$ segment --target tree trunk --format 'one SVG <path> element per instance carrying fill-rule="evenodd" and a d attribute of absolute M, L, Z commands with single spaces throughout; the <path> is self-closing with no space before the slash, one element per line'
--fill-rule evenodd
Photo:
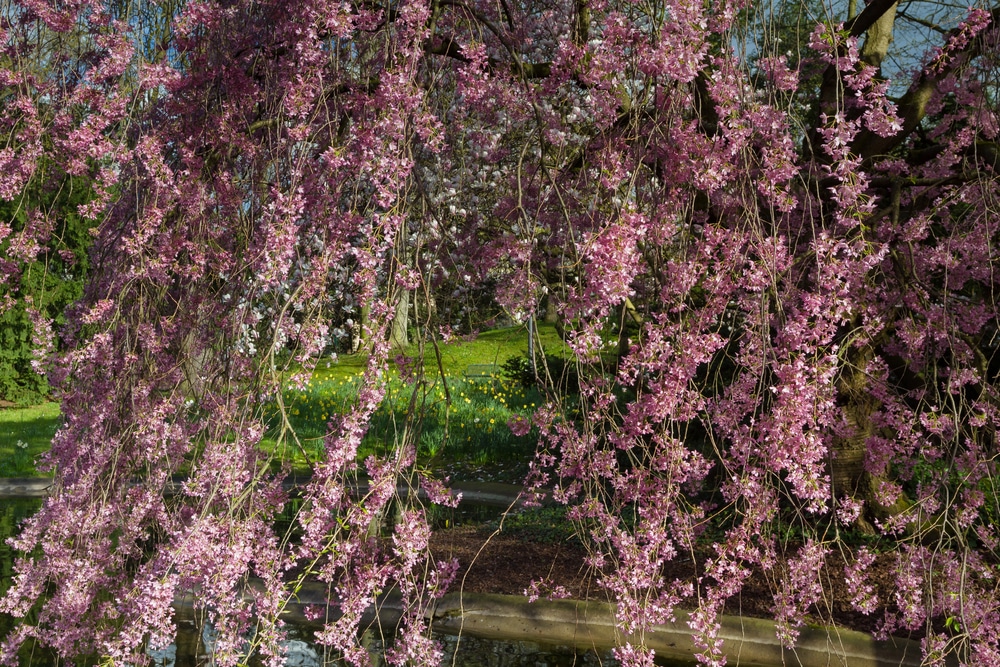
<path fill-rule="evenodd" d="M 206 370 L 212 360 L 211 351 L 205 345 L 205 341 L 201 340 L 196 329 L 192 329 L 181 343 L 181 362 L 184 373 L 184 379 L 183 390 L 185 394 L 198 401 L 204 393 L 207 380 L 205 376 Z"/>
<path fill-rule="evenodd" d="M 548 324 L 555 324 L 558 322 L 559 318 L 558 312 L 553 301 L 551 294 L 547 294 L 545 300 L 545 308 L 544 321 Z"/>
<path fill-rule="evenodd" d="M 851 431 L 849 436 L 835 438 L 828 463 L 833 495 L 837 498 L 847 496 L 864 503 L 864 511 L 858 522 L 858 527 L 864 532 L 875 534 L 874 522 L 884 520 L 902 511 L 906 506 L 905 498 L 900 498 L 893 506 L 885 506 L 877 501 L 877 490 L 884 478 L 874 476 L 866 469 L 867 441 L 877 433 L 871 418 L 880 407 L 880 402 L 871 395 L 868 384 L 867 368 L 875 353 L 869 345 L 861 348 L 853 348 L 847 352 L 847 358 L 838 380 L 838 390 L 842 400 L 845 420 Z"/>
<path fill-rule="evenodd" d="M 875 67 L 881 71 L 881 64 L 888 52 L 889 46 L 893 40 L 893 29 L 898 5 L 894 3 L 868 30 L 860 54 L 861 60 Z"/>
<path fill-rule="evenodd" d="M 371 308 L 370 304 L 366 304 L 361 307 L 359 321 L 355 323 L 352 329 L 351 353 L 357 353 L 365 343 L 365 331 L 369 324 Z"/>
<path fill-rule="evenodd" d="M 406 347 L 409 343 L 407 330 L 409 319 L 410 301 L 411 293 L 407 290 L 401 290 L 395 309 L 390 336 L 390 344 L 393 349 L 401 349 Z"/>

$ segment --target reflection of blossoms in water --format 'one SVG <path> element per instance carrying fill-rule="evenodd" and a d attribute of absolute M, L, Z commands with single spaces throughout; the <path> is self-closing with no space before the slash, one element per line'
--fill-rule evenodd
<path fill-rule="evenodd" d="M 533 580 L 528 587 L 523 593 L 528 599 L 532 603 L 542 598 L 549 600 L 565 599 L 571 597 L 571 593 L 562 585 L 554 585 L 546 579 L 544 580 Z"/>

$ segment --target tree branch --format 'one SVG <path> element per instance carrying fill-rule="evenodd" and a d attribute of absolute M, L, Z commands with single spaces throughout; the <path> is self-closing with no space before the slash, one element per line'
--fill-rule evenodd
<path fill-rule="evenodd" d="M 450 6 L 467 12 L 493 34 L 510 55 L 512 61 L 509 65 L 509 69 L 514 75 L 529 79 L 547 78 L 551 72 L 551 63 L 524 63 L 521 59 L 507 35 L 501 30 L 487 17 L 483 13 L 459 0 L 440 0 L 440 6 Z M 434 46 L 424 48 L 427 53 L 451 57 L 466 63 L 471 62 L 459 51 L 459 45 L 450 37 L 439 46 L 436 41 Z M 489 58 L 489 68 L 495 72 L 504 69 L 503 63 L 493 58 Z"/>
<path fill-rule="evenodd" d="M 902 122 L 902 130 L 891 137 L 881 137 L 869 131 L 863 132 L 856 140 L 853 147 L 856 153 L 868 161 L 878 156 L 886 154 L 899 145 L 917 128 L 926 115 L 927 107 L 939 85 L 951 75 L 981 53 L 985 42 L 985 35 L 996 29 L 1000 14 L 1000 4 L 991 11 L 990 24 L 983 29 L 963 50 L 953 53 L 951 61 L 943 67 L 933 72 L 925 69 L 912 84 L 897 104 L 897 112 Z M 961 30 L 961 26 L 950 31 L 945 41 L 946 44 Z"/>
<path fill-rule="evenodd" d="M 887 12 L 895 6 L 898 0 L 874 0 L 856 17 L 846 22 L 844 27 L 852 37 L 858 37 L 863 34 L 883 16 Z"/>
<path fill-rule="evenodd" d="M 880 63 L 882 59 L 874 54 L 880 46 L 885 51 L 891 38 L 893 21 L 898 0 L 872 0 L 859 15 L 845 22 L 844 27 L 852 37 L 859 37 L 878 23 L 874 31 L 877 35 L 871 44 L 871 52 L 862 57 L 868 62 L 876 61 Z M 830 64 L 824 71 L 816 104 L 820 113 L 831 115 L 837 112 L 843 92 L 842 74 L 835 64 Z M 814 133 L 810 133 L 805 144 L 807 158 L 814 154 L 814 148 L 817 144 L 817 138 Z M 869 50 L 869 40 L 866 40 L 865 49 Z"/>
<path fill-rule="evenodd" d="M 424 46 L 425 53 L 432 55 L 440 55 L 452 58 L 466 64 L 472 61 L 462 53 L 459 45 L 454 38 L 449 36 L 444 38 L 428 39 Z"/>
<path fill-rule="evenodd" d="M 937 24 L 919 17 L 913 16 L 904 11 L 899 13 L 899 18 L 907 20 L 937 32 L 942 35 L 947 35 L 948 31 L 944 28 Z"/>
<path fill-rule="evenodd" d="M 876 68 L 881 74 L 881 64 L 888 52 L 889 46 L 893 40 L 893 32 L 896 16 L 897 2 L 870 26 L 866 34 L 864 43 L 860 52 L 860 60 Z"/>

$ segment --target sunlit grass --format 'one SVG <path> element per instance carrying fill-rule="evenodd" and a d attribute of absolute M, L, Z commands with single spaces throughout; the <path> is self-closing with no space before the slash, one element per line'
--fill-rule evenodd
<path fill-rule="evenodd" d="M 507 424 L 512 419 L 529 419 L 541 400 L 537 391 L 526 389 L 502 378 L 472 379 L 445 375 L 423 384 L 404 382 L 396 378 L 389 381 L 387 396 L 373 416 L 359 452 L 360 459 L 372 454 L 384 455 L 393 449 L 404 436 L 417 443 L 418 456 L 427 465 L 448 461 L 462 460 L 469 463 L 482 464 L 522 459 L 533 452 L 537 435 L 514 436 Z M 357 397 L 361 375 L 312 382 L 302 389 L 288 389 L 283 396 L 284 418 L 299 439 L 297 445 L 287 436 L 279 456 L 300 466 L 321 459 L 324 445 L 323 438 L 336 424 L 339 416 L 348 412 Z M 276 404 L 269 414 L 270 432 L 264 446 L 278 448 L 277 438 L 282 426 L 282 418 Z"/>
<path fill-rule="evenodd" d="M 404 383 L 391 367 L 387 398 L 373 416 L 358 457 L 390 452 L 405 432 L 416 443 L 421 463 L 432 466 L 460 461 L 477 464 L 524 460 L 534 449 L 537 433 L 514 437 L 506 423 L 513 418 L 529 418 L 541 401 L 540 395 L 498 375 L 492 378 L 466 378 L 463 373 L 472 365 L 490 365 L 499 368 L 507 359 L 528 354 L 528 333 L 522 326 L 488 331 L 468 340 L 459 339 L 423 347 L 424 371 L 422 383 Z M 287 389 L 283 396 L 288 429 L 282 439 L 282 422 L 276 402 L 266 408 L 269 430 L 261 447 L 301 471 L 323 456 L 324 438 L 341 416 L 349 411 L 356 399 L 366 361 L 364 353 L 321 361 L 304 390 Z M 0 410 L 0 477 L 36 476 L 35 459 L 49 448 L 51 439 L 62 421 L 57 402 L 32 407 Z M 566 350 L 553 326 L 540 325 L 537 336 L 545 351 L 560 354 Z M 415 345 L 403 354 L 414 359 L 421 352 Z"/>
<path fill-rule="evenodd" d="M 40 475 L 35 468 L 35 461 L 39 455 L 48 450 L 51 440 L 61 423 L 61 417 L 58 403 L 50 402 L 33 407 L 0 410 L 0 477 L 31 477 Z"/>
<path fill-rule="evenodd" d="M 466 340 L 460 339 L 423 347 L 423 377 L 421 383 L 402 382 L 392 364 L 386 399 L 373 416 L 358 455 L 360 460 L 372 454 L 387 454 L 405 437 L 416 443 L 421 463 L 431 466 L 461 462 L 478 465 L 525 460 L 534 450 L 538 435 L 534 431 L 520 437 L 514 435 L 506 424 L 512 419 L 529 419 L 542 400 L 536 390 L 529 390 L 497 374 L 489 378 L 464 377 L 468 367 L 491 365 L 499 369 L 508 358 L 528 355 L 528 332 L 523 326 L 488 331 Z M 270 428 L 262 446 L 301 471 L 323 456 L 324 436 L 335 428 L 338 417 L 348 412 L 357 398 L 364 367 L 364 355 L 348 355 L 318 364 L 305 388 L 286 390 L 282 396 L 283 416 L 276 402 L 270 406 L 267 417 Z M 562 354 L 566 348 L 552 325 L 538 326 L 538 340 L 548 353 Z M 403 355 L 412 358 L 421 352 L 413 345 Z"/>

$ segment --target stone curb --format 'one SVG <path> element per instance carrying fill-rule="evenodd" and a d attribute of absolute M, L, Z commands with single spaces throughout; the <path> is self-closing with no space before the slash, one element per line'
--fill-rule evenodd
<path fill-rule="evenodd" d="M 461 633 L 484 638 L 532 641 L 539 643 L 601 649 L 613 648 L 629 642 L 635 645 L 643 643 L 655 651 L 658 658 L 692 661 L 699 650 L 693 642 L 686 612 L 676 611 L 676 622 L 658 626 L 646 633 L 643 640 L 625 635 L 615 622 L 613 606 L 607 603 L 566 600 L 528 602 L 525 597 L 455 593 L 447 595 L 433 611 L 433 629 L 450 634 Z M 723 616 L 719 636 L 723 641 L 722 649 L 728 664 L 750 667 L 773 667 L 779 665 L 798 665 L 802 667 L 918 667 L 922 662 L 919 642 L 895 638 L 878 642 L 869 634 L 832 627 L 802 627 L 794 649 L 784 649 L 776 637 L 776 623 L 763 619 Z"/>
<path fill-rule="evenodd" d="M 452 496 L 461 495 L 461 500 L 501 508 L 522 506 L 524 502 L 523 486 L 490 482 L 457 482 L 449 486 Z M 48 496 L 52 491 L 53 479 L 45 477 L 35 478 L 0 478 L 0 498 L 38 498 Z M 289 478 L 284 484 L 286 490 L 294 490 L 308 482 L 308 478 Z M 166 490 L 167 495 L 175 494 L 179 491 L 182 478 L 172 480 Z M 408 487 L 400 486 L 396 490 L 401 496 L 409 493 Z M 356 488 L 362 493 L 367 490 L 367 485 L 363 483 Z M 426 494 L 421 491 L 420 496 L 426 499 Z"/>
<path fill-rule="evenodd" d="M 49 495 L 53 482 L 52 478 L 42 477 L 36 478 L 0 478 L 0 498 L 41 498 Z"/>
<path fill-rule="evenodd" d="M 676 622 L 654 627 L 641 638 L 624 634 L 616 622 L 613 605 L 594 601 L 562 600 L 529 602 L 525 596 L 448 593 L 426 614 L 434 630 L 445 634 L 602 650 L 630 643 L 634 645 L 644 644 L 655 651 L 657 658 L 693 663 L 699 650 L 693 643 L 688 612 L 676 611 Z M 780 665 L 795 665 L 801 667 L 919 667 L 922 663 L 919 641 L 899 638 L 877 641 L 870 634 L 833 627 L 809 626 L 802 627 L 794 649 L 785 649 L 777 639 L 775 623 L 771 620 L 722 615 L 719 635 L 728 665 L 744 667 L 774 667 Z M 326 586 L 311 581 L 300 590 L 297 601 L 289 605 L 284 616 L 286 621 L 316 627 L 318 623 L 305 620 L 303 609 L 307 606 L 326 607 Z M 386 595 L 365 616 L 363 624 L 379 624 L 387 634 L 392 632 L 402 616 L 397 595 Z"/>
<path fill-rule="evenodd" d="M 449 593 L 428 614 L 435 630 L 443 633 L 578 647 L 604 649 L 631 643 L 653 649 L 659 657 L 691 661 L 699 651 L 692 640 L 687 613 L 676 611 L 676 621 L 653 629 L 640 638 L 625 635 L 615 622 L 613 606 L 606 603 L 566 600 L 528 602 L 527 598 L 515 596 Z M 894 638 L 879 642 L 868 634 L 839 628 L 810 626 L 802 628 L 794 650 L 785 650 L 777 639 L 775 623 L 764 619 L 723 616 L 719 635 L 729 664 L 751 667 L 772 667 L 776 665 L 798 665 L 802 667 L 918 667 L 922 663 L 919 642 Z M 43 497 L 49 494 L 53 480 L 46 478 L 0 478 L 0 497 Z M 463 492 L 463 500 L 507 506 L 520 500 L 508 485 L 471 485 L 453 490 Z M 306 620 L 302 610 L 307 606 L 326 607 L 325 586 L 307 585 L 299 593 L 297 601 L 289 605 L 284 616 L 287 621 L 315 625 Z M 366 622 L 376 622 L 391 629 L 399 622 L 401 612 L 395 596 L 389 595 L 366 615 Z"/>

